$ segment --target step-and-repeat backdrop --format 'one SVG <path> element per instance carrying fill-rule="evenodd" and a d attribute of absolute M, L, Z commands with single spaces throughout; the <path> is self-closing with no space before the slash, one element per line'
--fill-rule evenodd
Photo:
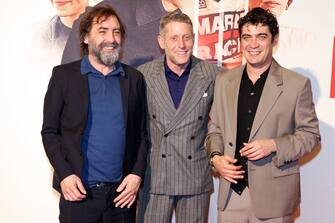
<path fill-rule="evenodd" d="M 74 20 L 88 5 L 93 6 L 101 0 L 69 0 L 68 5 L 52 0 L 36 0 L 32 1 L 16 0 L 1 3 L 0 38 L 1 59 L 0 86 L 0 195 L 0 223 L 16 222 L 32 222 L 37 223 L 58 222 L 58 204 L 59 196 L 51 187 L 52 169 L 45 155 L 40 136 L 42 116 L 43 99 L 51 73 L 52 67 L 60 63 L 64 48 Z M 230 69 L 243 63 L 240 47 L 237 22 L 250 8 L 259 6 L 270 10 L 277 16 L 280 26 L 280 34 L 279 43 L 274 50 L 274 57 L 282 65 L 301 73 L 311 79 L 318 118 L 319 118 L 323 145 L 301 160 L 302 200 L 300 207 L 295 214 L 297 223 L 333 222 L 332 212 L 335 206 L 335 173 L 334 169 L 335 149 L 335 30 L 334 22 L 335 2 L 331 0 L 310 1 L 294 0 L 162 0 L 160 10 L 172 3 L 190 16 L 193 20 L 196 39 L 194 55 L 223 67 Z M 216 206 L 218 182 L 215 179 L 215 190 L 211 198 L 209 222 L 216 222 Z M 128 7 L 137 7 L 141 4 L 145 4 L 147 0 L 138 0 L 137 4 Z M 119 10 L 119 14 L 125 13 Z"/>

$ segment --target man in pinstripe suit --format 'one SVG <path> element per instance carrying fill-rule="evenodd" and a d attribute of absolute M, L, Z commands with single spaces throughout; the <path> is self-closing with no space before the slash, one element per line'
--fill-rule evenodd
<path fill-rule="evenodd" d="M 159 45 L 165 52 L 164 56 L 140 66 L 139 70 L 144 74 L 147 86 L 148 115 L 151 147 L 149 158 L 150 163 L 147 168 L 144 186 L 140 200 L 138 222 L 152 223 L 171 222 L 172 215 L 175 210 L 176 221 L 184 223 L 192 222 L 207 222 L 210 194 L 213 189 L 213 185 L 210 166 L 206 156 L 206 152 L 203 146 L 207 130 L 208 116 L 213 97 L 215 74 L 220 70 L 216 66 L 200 60 L 192 56 L 192 51 L 194 43 L 194 37 L 192 23 L 188 16 L 180 12 L 173 12 L 168 14 L 161 19 L 158 40 Z"/>

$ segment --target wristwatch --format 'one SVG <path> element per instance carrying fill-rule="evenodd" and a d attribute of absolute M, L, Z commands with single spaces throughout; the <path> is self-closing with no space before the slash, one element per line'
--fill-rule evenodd
<path fill-rule="evenodd" d="M 213 162 L 213 157 L 217 155 L 219 156 L 223 156 L 223 154 L 222 153 L 218 151 L 215 151 L 211 153 L 210 158 L 210 163 L 211 167 L 214 167 Z"/>

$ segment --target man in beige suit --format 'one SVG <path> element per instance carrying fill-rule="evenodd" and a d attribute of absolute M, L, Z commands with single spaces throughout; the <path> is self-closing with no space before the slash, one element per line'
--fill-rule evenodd
<path fill-rule="evenodd" d="M 210 114 L 209 130 L 205 145 L 213 167 L 220 177 L 220 185 L 218 203 L 218 222 L 254 223 L 252 222 L 292 222 L 292 215 L 300 201 L 300 177 L 298 160 L 305 154 L 311 151 L 320 141 L 318 123 L 312 99 L 311 85 L 308 79 L 294 72 L 280 66 L 272 57 L 272 50 L 278 40 L 278 24 L 276 18 L 266 10 L 259 8 L 255 8 L 239 21 L 239 27 L 243 54 L 246 60 L 246 64 L 217 76 L 213 103 Z"/>
<path fill-rule="evenodd" d="M 191 19 L 187 15 L 179 12 L 172 12 L 163 17 L 160 22 L 160 33 L 158 37 L 158 43 L 165 53 L 162 57 L 140 66 L 139 70 L 143 73 L 146 83 L 150 142 L 149 161 L 146 172 L 144 187 L 140 201 L 138 223 L 169 223 L 175 210 L 176 221 L 184 223 L 207 223 L 210 193 L 213 189 L 211 170 L 204 145 L 204 141 L 206 136 L 209 112 L 213 99 L 215 76 L 219 69 L 216 65 L 200 60 L 192 56 L 192 51 L 194 43 L 194 37 Z"/>

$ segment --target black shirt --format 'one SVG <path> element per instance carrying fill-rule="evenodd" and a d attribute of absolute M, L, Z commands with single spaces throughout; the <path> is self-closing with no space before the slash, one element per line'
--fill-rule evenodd
<path fill-rule="evenodd" d="M 248 167 L 247 165 L 249 160 L 245 157 L 241 157 L 239 151 L 244 147 L 243 143 L 247 143 L 249 140 L 250 133 L 256 112 L 268 74 L 270 66 L 265 72 L 261 74 L 259 79 L 253 84 L 248 75 L 246 68 L 244 69 L 240 85 L 238 101 L 237 128 L 236 143 L 235 158 L 238 160 L 236 165 L 242 165 L 245 172 L 244 179 L 238 180 L 238 184 L 232 184 L 232 188 L 236 193 L 241 194 L 245 188 L 248 184 Z"/>

